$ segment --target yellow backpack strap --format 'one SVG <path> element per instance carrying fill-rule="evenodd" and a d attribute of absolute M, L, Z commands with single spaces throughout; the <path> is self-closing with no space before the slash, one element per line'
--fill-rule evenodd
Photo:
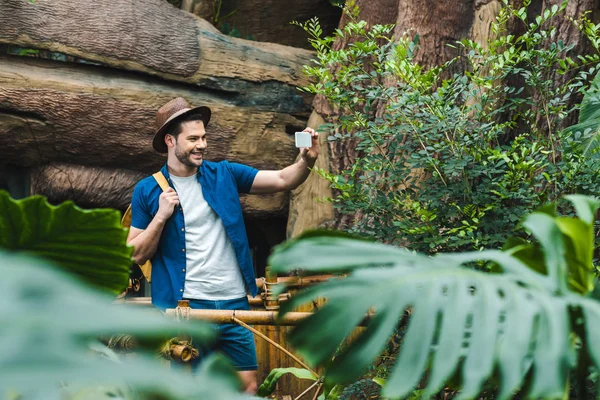
<path fill-rule="evenodd" d="M 164 192 L 169 186 L 168 182 L 160 170 L 152 175 L 155 179 Z M 122 227 L 126 228 L 130 228 L 132 218 L 131 213 L 131 205 L 129 205 L 126 210 L 122 218 L 121 223 Z"/>
<path fill-rule="evenodd" d="M 163 191 L 170 187 L 169 186 L 168 182 L 164 176 L 161 171 L 154 173 L 153 176 Z"/>
<path fill-rule="evenodd" d="M 132 217 L 131 212 L 131 205 L 129 205 L 126 210 L 122 217 L 121 224 L 123 228 L 129 228 L 131 224 Z"/>
<path fill-rule="evenodd" d="M 168 182 L 161 171 L 154 173 L 153 176 L 163 191 L 165 191 L 169 186 Z M 141 266 L 140 264 L 140 268 L 144 276 L 149 283 L 151 282 L 151 270 L 152 266 L 149 260 Z M 129 206 L 126 211 L 123 217 L 122 222 L 122 227 L 129 227 L 131 223 L 131 206 Z"/>

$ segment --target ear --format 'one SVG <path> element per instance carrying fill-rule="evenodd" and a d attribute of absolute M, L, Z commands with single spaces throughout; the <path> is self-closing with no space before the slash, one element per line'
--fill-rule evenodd
<path fill-rule="evenodd" d="M 168 148 L 171 147 L 175 147 L 176 141 L 176 140 L 172 135 L 168 134 L 166 134 L 164 138 L 164 140 Z"/>

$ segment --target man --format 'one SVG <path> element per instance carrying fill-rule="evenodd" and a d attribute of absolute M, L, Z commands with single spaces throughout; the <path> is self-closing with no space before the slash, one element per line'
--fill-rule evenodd
<path fill-rule="evenodd" d="M 249 309 L 247 294 L 257 295 L 257 288 L 238 193 L 270 193 L 294 189 L 305 181 L 318 156 L 318 134 L 310 128 L 304 129 L 312 135 L 312 148 L 302 149 L 299 161 L 279 171 L 259 171 L 251 167 L 224 161 L 216 163 L 203 160 L 207 144 L 206 130 L 212 113 L 208 107 L 192 107 L 182 98 L 176 98 L 161 107 L 156 115 L 157 131 L 153 140 L 153 148 L 160 153 L 167 153 L 167 162 L 161 171 L 171 186 L 163 192 L 153 177 L 145 178 L 137 184 L 132 197 L 132 219 L 128 241 L 134 248 L 133 259 L 139 264 L 152 259 L 152 301 L 158 308 L 175 308 L 179 299 L 189 299 L 191 308 L 224 309 Z M 221 325 L 219 348 L 232 360 L 248 393 L 256 393 L 256 351 L 252 333 L 237 325 Z"/>

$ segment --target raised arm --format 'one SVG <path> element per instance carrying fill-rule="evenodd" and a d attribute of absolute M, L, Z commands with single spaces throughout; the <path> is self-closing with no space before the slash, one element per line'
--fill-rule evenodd
<path fill-rule="evenodd" d="M 292 190 L 296 188 L 305 181 L 310 173 L 310 169 L 313 167 L 318 156 L 318 133 L 309 127 L 303 130 L 311 133 L 312 139 L 312 146 L 309 148 L 300 148 L 301 157 L 297 162 L 283 169 L 276 171 L 260 171 L 257 173 L 251 188 L 250 193 L 257 194 L 273 193 L 288 190 Z"/>

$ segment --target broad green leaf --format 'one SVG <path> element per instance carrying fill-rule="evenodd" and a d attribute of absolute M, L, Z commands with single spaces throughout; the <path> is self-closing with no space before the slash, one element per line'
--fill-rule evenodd
<path fill-rule="evenodd" d="M 499 288 L 492 281 L 485 279 L 479 279 L 473 284 L 476 288 L 473 297 L 474 304 L 472 309 L 472 327 L 469 347 L 463 367 L 462 374 L 464 382 L 460 398 L 474 398 L 479 394 L 486 379 L 492 375 L 497 355 L 495 345 L 491 346 L 489 344 L 496 343 L 500 334 L 499 323 L 501 314 L 505 306 L 504 300 L 499 294 Z"/>
<path fill-rule="evenodd" d="M 505 319 L 502 325 L 502 332 L 498 339 L 499 347 L 504 350 L 498 353 L 498 361 L 502 383 L 498 399 L 509 399 L 523 384 L 523 380 L 530 367 L 532 355 L 530 348 L 535 339 L 534 332 L 534 324 L 524 324 L 523 321 L 535 321 L 540 309 L 538 304 L 529 300 L 529 291 L 521 290 L 517 287 L 502 284 L 500 289 L 507 300 L 504 313 Z"/>
<path fill-rule="evenodd" d="M 341 394 L 343 393 L 344 387 L 343 385 L 335 385 L 327 394 L 325 398 L 325 400 L 338 400 Z"/>
<path fill-rule="evenodd" d="M 568 276 L 570 288 L 575 291 L 582 294 L 586 294 L 594 289 L 594 283 L 595 279 L 593 262 L 594 242 L 594 238 L 593 227 L 578 219 L 565 217 L 556 219 L 557 224 L 564 236 L 565 248 L 565 255 L 568 265 Z"/>
<path fill-rule="evenodd" d="M 567 132 L 582 132 L 580 133 L 590 132 L 591 134 L 584 143 L 583 154 L 590 157 L 600 157 L 600 96 L 600 73 L 597 73 L 590 85 L 582 100 L 578 123 L 566 129 Z"/>
<path fill-rule="evenodd" d="M 311 372 L 305 369 L 291 367 L 287 368 L 276 368 L 270 371 L 269 375 L 265 379 L 258 389 L 257 395 L 261 397 L 265 397 L 271 394 L 275 389 L 277 383 L 280 378 L 285 374 L 289 373 L 295 376 L 300 379 L 315 380 L 317 379 L 315 375 Z"/>
<path fill-rule="evenodd" d="M 531 398 L 560 398 L 565 392 L 567 377 L 566 371 L 575 366 L 569 362 L 572 358 L 569 336 L 570 330 L 567 303 L 561 298 L 555 298 L 547 296 L 538 296 L 537 301 L 541 308 L 537 327 L 538 333 L 533 361 L 534 373 L 532 386 L 529 394 Z"/>
<path fill-rule="evenodd" d="M 575 294 L 566 284 L 567 269 L 575 258 L 588 258 L 592 239 L 587 232 L 576 232 L 587 223 L 536 212 L 525 222 L 540 243 L 523 243 L 506 251 L 487 251 L 426 257 L 398 251 L 395 262 L 390 251 L 383 267 L 368 260 L 383 260 L 381 245 L 363 243 L 360 256 L 346 257 L 355 241 L 339 238 L 332 240 L 331 253 L 323 264 L 338 270 L 352 271 L 347 276 L 315 286 L 294 296 L 282 309 L 282 313 L 317 298 L 324 298 L 328 301 L 311 317 L 302 322 L 290 335 L 290 343 L 313 362 L 325 366 L 327 379 L 335 383 L 343 383 L 360 375 L 376 357 L 400 320 L 406 309 L 410 309 L 410 319 L 396 363 L 384 389 L 384 396 L 399 398 L 409 396 L 430 369 L 424 394 L 428 396 L 437 392 L 455 375 L 463 384 L 458 398 L 475 398 L 497 370 L 500 375 L 498 398 L 507 399 L 524 386 L 526 377 L 532 377 L 529 395 L 538 399 L 565 395 L 567 376 L 575 361 L 570 337 L 573 333 L 570 308 L 581 307 L 586 315 L 586 331 L 589 335 L 600 327 L 600 304 Z M 304 256 L 291 266 L 285 265 L 302 241 L 294 242 L 271 259 L 271 265 L 281 271 L 307 267 L 311 271 L 320 270 L 320 255 L 327 253 L 327 239 L 320 237 L 317 251 L 312 251 L 313 238 L 308 238 L 301 248 Z M 528 246 L 535 246 L 549 275 L 534 271 L 517 257 L 520 252 L 529 251 Z M 365 330 L 337 355 L 335 350 L 363 317 L 367 310 L 374 312 Z M 466 268 L 474 261 L 490 261 L 499 265 L 500 273 L 488 273 Z M 600 346 L 595 343 L 589 351 L 596 366 L 600 366 Z"/>
<path fill-rule="evenodd" d="M 434 351 L 429 384 L 424 394 L 425 397 L 433 395 L 443 388 L 443 386 L 448 380 L 456 369 L 460 358 L 465 351 L 462 345 L 468 321 L 468 311 L 472 306 L 474 299 L 471 295 L 469 286 L 465 282 L 458 279 L 450 279 L 446 287 L 445 300 L 445 308 L 441 316 L 440 332 L 443 332 L 438 341 L 434 347 Z"/>
<path fill-rule="evenodd" d="M 132 248 L 126 245 L 127 231 L 120 226 L 120 215 L 117 210 L 105 209 L 84 210 L 76 206 L 71 202 L 66 202 L 56 206 L 51 205 L 41 196 L 34 196 L 20 200 L 14 200 L 4 191 L 0 191 L 0 249 L 22 252 L 46 258 L 89 283 L 117 294 L 126 288 L 129 276 Z"/>
<path fill-rule="evenodd" d="M 308 273 L 314 273 L 326 270 L 330 272 L 346 272 L 360 267 L 389 265 L 395 262 L 400 258 L 404 259 L 408 264 L 417 263 L 420 257 L 406 250 L 358 239 L 350 239 L 336 235 L 331 235 L 323 231 L 316 232 L 307 234 L 304 239 L 298 239 L 285 244 L 281 247 L 276 249 L 270 259 L 274 272 L 280 272 L 284 269 L 294 269 L 301 268 Z M 376 257 L 365 257 L 365 250 L 371 250 L 374 246 L 380 250 Z M 318 260 L 318 262 L 307 262 L 307 260 Z M 306 251 L 312 252 L 309 258 Z"/>
<path fill-rule="evenodd" d="M 589 225 L 593 225 L 595 218 L 596 212 L 600 207 L 600 200 L 594 197 L 579 195 L 568 195 L 564 197 L 570 201 L 573 205 L 576 211 L 577 217 L 585 223 Z"/>
<path fill-rule="evenodd" d="M 230 383 L 222 368 L 212 368 L 223 362 L 209 361 L 204 370 L 194 377 L 161 365 L 154 353 L 145 353 L 142 348 L 135 358 L 118 362 L 91 352 L 88 344 L 96 342 L 98 337 L 120 333 L 134 334 L 137 338 L 153 338 L 163 340 L 181 334 L 191 334 L 198 343 L 208 342 L 214 338 L 213 330 L 206 324 L 183 324 L 167 318 L 156 311 L 140 311 L 113 304 L 111 295 L 97 293 L 47 262 L 38 259 L 0 252 L 0 311 L 0 397 L 4 398 L 8 392 L 21 394 L 26 398 L 59 398 L 62 384 L 83 387 L 107 386 L 149 393 L 159 393 L 170 398 L 224 398 L 231 399 L 240 397 Z"/>
<path fill-rule="evenodd" d="M 554 290 L 558 290 L 564 293 L 567 289 L 567 268 L 565 256 L 565 245 L 562 239 L 562 233 L 559 228 L 555 218 L 543 213 L 535 212 L 525 218 L 522 225 L 531 231 L 531 232 L 539 242 L 544 252 L 544 258 L 549 277 L 554 284 Z"/>

